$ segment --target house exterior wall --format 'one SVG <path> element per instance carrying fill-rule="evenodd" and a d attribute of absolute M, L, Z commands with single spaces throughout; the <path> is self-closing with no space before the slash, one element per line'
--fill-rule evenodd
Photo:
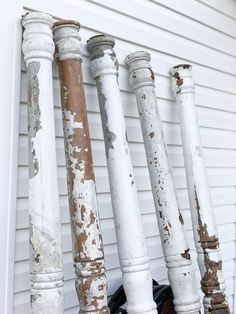
<path fill-rule="evenodd" d="M 236 4 L 230 0 L 210 0 L 204 1 L 190 0 L 134 0 L 124 1 L 94 0 L 88 1 L 76 0 L 53 1 L 48 5 L 46 0 L 41 4 L 33 4 L 33 0 L 26 0 L 25 10 L 43 10 L 57 18 L 73 18 L 81 22 L 81 35 L 83 44 L 93 35 L 100 33 L 107 33 L 115 38 L 116 42 L 115 48 L 120 65 L 119 81 L 129 142 L 148 249 L 153 277 L 160 283 L 168 283 L 167 274 L 160 242 L 139 119 L 135 99 L 128 82 L 128 73 L 124 61 L 126 54 L 139 50 L 147 50 L 152 56 L 151 64 L 156 76 L 156 93 L 176 186 L 179 201 L 185 221 L 185 225 L 191 249 L 199 287 L 200 275 L 197 266 L 191 224 L 179 125 L 168 71 L 172 66 L 181 63 L 191 63 L 196 84 L 196 94 L 197 110 L 203 147 L 221 246 L 224 273 L 231 310 L 233 305 L 235 278 L 235 234 L 236 212 L 236 58 Z M 19 123 L 19 139 L 16 214 L 13 314 L 30 314 L 29 293 L 29 240 L 28 217 L 28 161 L 26 68 L 22 60 L 20 85 L 21 89 Z M 86 98 L 95 169 L 100 216 L 105 248 L 105 257 L 110 296 L 120 286 L 121 279 L 112 211 L 101 123 L 95 84 L 92 78 L 87 50 L 84 47 L 83 69 Z M 77 297 L 75 292 L 69 214 L 67 195 L 62 118 L 60 105 L 59 82 L 56 64 L 54 62 L 53 71 L 58 181 L 59 187 L 65 285 L 65 314 L 78 313 Z"/>

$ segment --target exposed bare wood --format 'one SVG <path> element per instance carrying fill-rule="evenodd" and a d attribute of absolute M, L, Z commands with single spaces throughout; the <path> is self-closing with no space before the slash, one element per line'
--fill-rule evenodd
<path fill-rule="evenodd" d="M 65 153 L 67 169 L 67 175 L 68 193 L 72 232 L 74 261 L 76 276 L 76 287 L 80 308 L 80 313 L 110 313 L 107 303 L 107 283 L 105 274 L 104 255 L 103 245 L 97 203 L 95 181 L 93 167 L 92 154 L 88 123 L 81 65 L 82 59 L 82 46 L 79 33 L 79 23 L 74 21 L 66 21 L 62 20 L 54 24 L 54 38 L 56 45 L 57 59 L 61 88 L 61 97 L 63 120 L 65 147 Z"/>

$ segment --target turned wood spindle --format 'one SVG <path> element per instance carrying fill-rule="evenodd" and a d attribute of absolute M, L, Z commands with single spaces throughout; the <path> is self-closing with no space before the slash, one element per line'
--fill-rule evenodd
<path fill-rule="evenodd" d="M 29 206 L 30 228 L 30 249 L 31 253 L 30 260 L 31 304 L 32 313 L 37 314 L 47 313 L 48 314 L 63 314 L 63 285 L 62 260 L 60 230 L 60 220 L 58 198 L 56 157 L 53 100 L 52 65 L 54 49 L 54 45 L 52 37 L 52 30 L 53 20 L 48 14 L 37 12 L 33 12 L 24 16 L 22 24 L 24 28 L 22 48 L 27 69 L 28 95 L 28 128 L 29 172 Z"/>
<path fill-rule="evenodd" d="M 79 31 L 80 26 L 78 22 L 74 21 L 59 21 L 54 24 L 54 38 L 56 46 L 56 58 L 59 70 L 59 74 L 61 89 L 61 99 L 63 122 L 67 176 L 68 194 L 70 211 L 73 245 L 73 252 L 76 277 L 76 287 L 80 308 L 80 313 L 110 313 L 107 304 L 107 282 L 105 272 L 103 244 L 98 211 L 95 182 L 90 138 L 84 91 L 83 78 L 81 66 L 82 58 L 82 46 Z"/>
<path fill-rule="evenodd" d="M 200 138 L 200 134 L 197 119 L 197 115 L 195 105 L 195 86 L 191 71 L 191 66 L 187 64 L 182 64 L 172 68 L 170 72 L 172 76 L 172 86 L 173 92 L 176 98 L 178 115 L 179 117 L 184 157 L 186 171 L 188 191 L 189 195 L 193 228 L 194 234 L 195 244 L 198 256 L 198 263 L 201 273 L 202 278 L 201 283 L 201 288 L 204 294 L 203 304 L 205 313 L 224 314 L 230 313 L 225 293 L 226 287 L 222 272 L 222 260 L 219 247 L 219 243 L 214 213 L 210 194 Z"/>
<path fill-rule="evenodd" d="M 197 293 L 197 287 L 188 244 L 186 238 L 183 218 L 178 203 L 171 169 L 167 153 L 167 149 L 161 124 L 155 91 L 154 74 L 150 65 L 150 54 L 144 51 L 140 51 L 131 54 L 126 57 L 126 62 L 129 69 L 129 81 L 134 90 L 137 102 L 144 142 L 152 189 L 157 218 L 164 255 L 168 271 L 168 275 L 174 297 L 175 309 L 177 313 L 193 313 L 198 314 L 200 309 L 200 299 Z"/>
<path fill-rule="evenodd" d="M 91 38 L 88 42 L 88 49 L 90 53 L 92 74 L 96 82 L 100 107 L 105 144 L 113 211 L 121 270 L 123 274 L 123 282 L 128 304 L 127 313 L 152 314 L 157 313 L 152 293 L 152 281 L 149 263 L 141 219 L 135 182 L 125 128 L 124 116 L 123 111 L 118 83 L 118 62 L 113 48 L 115 43 L 111 37 L 103 35 L 99 35 Z"/>

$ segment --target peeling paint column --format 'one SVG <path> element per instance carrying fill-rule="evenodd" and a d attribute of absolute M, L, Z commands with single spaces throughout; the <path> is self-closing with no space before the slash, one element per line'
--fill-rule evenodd
<path fill-rule="evenodd" d="M 133 171 L 127 139 L 122 105 L 118 83 L 118 63 L 115 53 L 113 49 L 115 42 L 110 36 L 100 35 L 91 38 L 88 42 L 88 49 L 90 53 L 92 73 L 96 81 L 104 135 L 111 193 L 119 256 L 121 268 L 123 275 L 123 282 L 128 304 L 127 313 L 157 313 L 152 293 L 152 280 L 145 241 L 136 188 Z"/>
<path fill-rule="evenodd" d="M 30 249 L 31 253 L 30 260 L 31 307 L 34 314 L 56 314 L 63 313 L 63 284 L 62 261 L 60 230 L 60 219 L 58 199 L 57 176 L 54 121 L 53 100 L 52 69 L 52 64 L 54 49 L 54 45 L 52 37 L 52 29 L 53 19 L 48 15 L 43 13 L 35 12 L 24 15 L 23 22 L 24 31 L 23 48 L 24 58 L 26 62 L 27 69 L 28 91 L 28 134 L 29 156 L 29 206 L 30 228 Z"/>
<path fill-rule="evenodd" d="M 204 162 L 196 111 L 195 104 L 195 86 L 191 72 L 191 66 L 187 64 L 175 66 L 171 69 L 172 81 L 172 87 L 177 103 L 177 107 L 180 124 L 186 172 L 192 219 L 196 250 L 198 254 L 198 262 L 202 278 L 201 283 L 201 287 L 204 294 L 204 307 L 205 313 L 229 313 L 228 305 L 225 294 L 225 283 L 222 272 L 222 260 L 219 247 L 219 243 L 216 225 Z"/>
<path fill-rule="evenodd" d="M 80 313 L 110 313 L 107 303 L 107 283 L 105 274 L 104 255 L 102 238 L 99 220 L 92 155 L 83 83 L 83 78 L 81 66 L 82 58 L 82 46 L 79 32 L 80 26 L 78 22 L 72 21 L 59 21 L 54 24 L 54 38 L 56 46 L 57 58 L 61 88 L 61 97 L 63 120 L 65 147 L 65 153 L 67 168 L 67 172 L 68 194 L 71 220 L 74 262 L 76 275 L 76 288 L 80 306 Z"/>
<path fill-rule="evenodd" d="M 184 222 L 178 205 L 175 188 L 172 175 L 172 171 L 168 160 L 167 149 L 163 134 L 155 92 L 154 78 L 154 74 L 149 63 L 151 59 L 149 53 L 142 51 L 130 54 L 125 58 L 129 69 L 129 81 L 134 90 L 137 102 L 142 130 L 151 182 L 154 201 L 156 212 L 165 259 L 168 271 L 168 275 L 174 297 L 175 309 L 177 313 L 193 313 L 198 314 L 200 309 L 200 299 L 197 293 L 196 281 L 188 245 L 185 234 L 184 227 Z"/>

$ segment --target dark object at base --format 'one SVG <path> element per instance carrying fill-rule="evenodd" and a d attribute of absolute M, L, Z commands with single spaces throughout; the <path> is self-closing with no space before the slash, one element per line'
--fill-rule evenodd
<path fill-rule="evenodd" d="M 175 310 L 174 309 L 173 298 L 173 294 L 170 285 L 159 285 L 154 279 L 153 281 L 153 293 L 154 301 L 156 302 L 157 306 L 158 314 L 176 314 Z M 110 309 L 111 314 L 127 314 L 126 307 L 127 309 L 126 298 L 123 286 L 120 286 L 116 292 L 115 292 L 110 301 L 108 305 Z"/>

